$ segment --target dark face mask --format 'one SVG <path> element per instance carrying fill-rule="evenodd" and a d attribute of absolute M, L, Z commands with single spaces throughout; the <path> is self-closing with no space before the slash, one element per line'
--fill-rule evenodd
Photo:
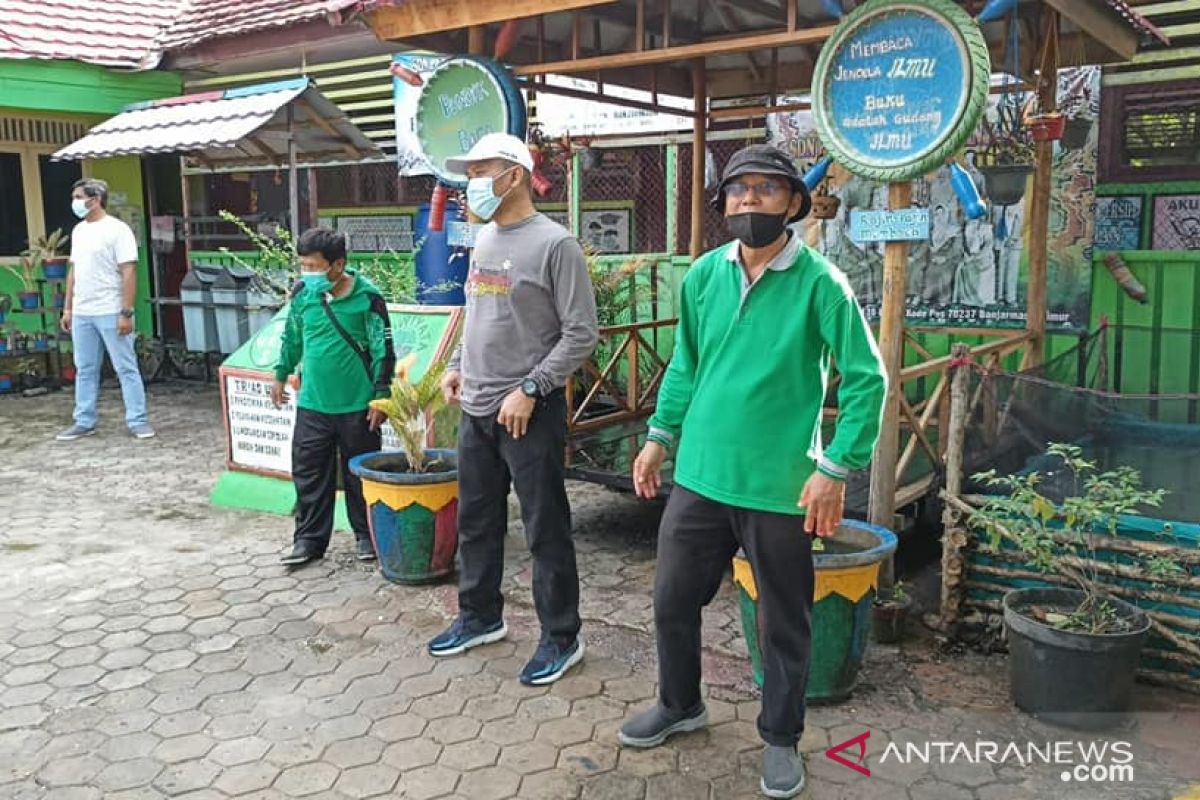
<path fill-rule="evenodd" d="M 748 247 L 757 249 L 773 244 L 783 233 L 787 223 L 787 213 L 771 214 L 755 212 L 732 214 L 725 219 L 730 233 Z"/>

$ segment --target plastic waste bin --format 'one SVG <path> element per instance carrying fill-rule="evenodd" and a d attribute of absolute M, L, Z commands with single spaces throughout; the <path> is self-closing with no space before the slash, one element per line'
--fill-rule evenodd
<path fill-rule="evenodd" d="M 212 301 L 215 307 L 215 317 L 220 352 L 228 354 L 238 349 L 249 337 L 249 319 L 247 310 L 248 294 L 250 285 L 255 273 L 247 268 L 231 266 L 220 270 L 212 284 Z"/>
<path fill-rule="evenodd" d="M 219 343 L 216 318 L 212 295 L 212 285 L 223 268 L 219 266 L 194 263 L 182 280 L 180 286 L 180 298 L 183 311 L 186 347 L 188 351 L 206 353 L 219 352 Z"/>

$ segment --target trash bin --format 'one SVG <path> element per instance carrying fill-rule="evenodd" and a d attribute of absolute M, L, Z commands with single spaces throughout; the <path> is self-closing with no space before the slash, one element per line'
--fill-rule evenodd
<path fill-rule="evenodd" d="M 238 349 L 249 337 L 249 319 L 247 309 L 249 287 L 255 273 L 248 269 L 236 266 L 230 266 L 219 271 L 211 287 L 220 352 L 228 354 Z"/>
<path fill-rule="evenodd" d="M 465 284 L 469 269 L 470 254 L 465 248 L 453 247 L 449 244 L 445 228 L 437 232 L 429 230 L 430 204 L 426 203 L 418 207 L 415 223 L 416 235 L 421 243 L 415 254 L 415 272 L 417 280 L 417 302 L 423 305 L 461 306 L 465 304 Z M 445 212 L 447 221 L 455 219 L 459 210 L 455 203 L 447 203 Z"/>
<path fill-rule="evenodd" d="M 193 264 L 182 280 L 180 286 L 180 298 L 183 311 L 186 347 L 188 351 L 206 353 L 219 352 L 219 344 L 215 311 L 212 300 L 212 285 L 223 268 L 216 265 Z"/>

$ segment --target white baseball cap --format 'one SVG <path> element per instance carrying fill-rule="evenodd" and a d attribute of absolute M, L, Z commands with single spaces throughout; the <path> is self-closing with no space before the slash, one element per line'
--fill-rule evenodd
<path fill-rule="evenodd" d="M 518 165 L 531 172 L 534 168 L 533 158 L 526 143 L 517 137 L 507 133 L 496 132 L 483 135 L 464 156 L 445 159 L 445 169 L 453 173 L 466 174 L 468 165 L 477 162 L 495 159 L 502 159 Z"/>

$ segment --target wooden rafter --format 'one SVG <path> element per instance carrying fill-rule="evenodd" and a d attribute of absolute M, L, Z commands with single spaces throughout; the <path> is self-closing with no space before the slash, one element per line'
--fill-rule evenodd
<path fill-rule="evenodd" d="M 407 39 L 434 33 L 459 30 L 487 24 L 608 4 L 615 0 L 507 0 L 503 2 L 462 2 L 458 0 L 407 0 L 402 4 L 381 7 L 367 14 L 368 24 L 380 39 Z"/>
<path fill-rule="evenodd" d="M 362 153 L 346 141 L 346 137 L 308 103 L 302 100 L 296 100 L 294 104 L 304 111 L 310 121 L 340 144 L 343 151 L 353 158 L 361 158 Z"/>

